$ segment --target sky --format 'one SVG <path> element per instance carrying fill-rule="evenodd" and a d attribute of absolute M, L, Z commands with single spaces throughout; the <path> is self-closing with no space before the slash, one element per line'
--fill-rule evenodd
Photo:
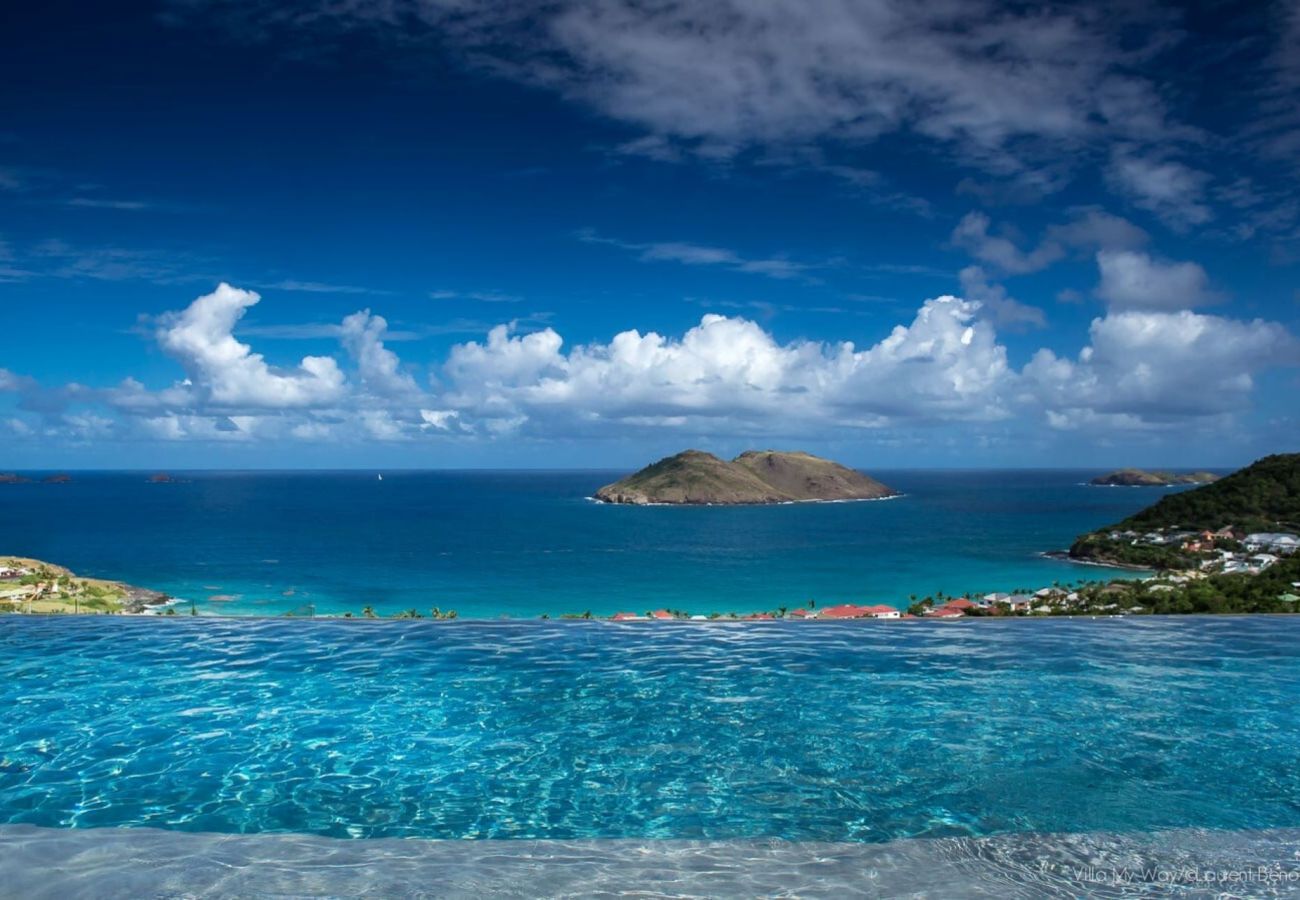
<path fill-rule="evenodd" d="M 1234 467 L 1300 442 L 1300 2 L 1053 5 L 875 0 L 545 0 L 168 0 L 89 3 L 13 4 L 0 39 L 0 469 L 367 467 L 631 467 L 691 446 L 729 455 L 750 447 L 801 448 L 864 467 L 1113 466 Z"/>

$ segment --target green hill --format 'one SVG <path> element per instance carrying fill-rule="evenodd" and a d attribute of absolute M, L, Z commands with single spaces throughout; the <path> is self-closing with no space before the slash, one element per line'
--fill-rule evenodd
<path fill-rule="evenodd" d="M 1205 559 L 1196 552 L 1170 543 L 1140 540 L 1132 535 L 1111 537 L 1112 532 L 1216 531 L 1229 527 L 1235 534 L 1277 531 L 1300 531 L 1300 453 L 1271 455 L 1215 482 L 1193 490 L 1167 495 L 1151 506 L 1119 522 L 1078 537 L 1068 552 L 1071 558 L 1160 569 L 1194 568 Z"/>
<path fill-rule="evenodd" d="M 1211 484 L 1192 490 L 1166 496 L 1153 505 L 1122 521 L 1115 527 L 1132 530 L 1163 528 L 1215 529 L 1230 525 L 1240 531 L 1286 530 L 1300 528 L 1300 453 L 1271 455 Z"/>

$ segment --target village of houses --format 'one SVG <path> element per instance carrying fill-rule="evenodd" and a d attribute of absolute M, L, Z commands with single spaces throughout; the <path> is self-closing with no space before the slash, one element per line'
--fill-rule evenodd
<path fill-rule="evenodd" d="M 610 617 L 614 621 L 679 620 L 707 621 L 720 619 L 757 620 L 791 619 L 798 620 L 836 620 L 859 619 L 894 620 L 909 619 L 956 619 L 971 615 L 1011 615 L 1048 614 L 1070 609 L 1080 603 L 1081 598 L 1079 592 L 1050 586 L 1029 594 L 1012 594 L 997 592 L 975 597 L 958 597 L 941 602 L 923 601 L 905 610 L 885 604 L 870 605 L 842 604 L 819 608 L 814 605 L 796 608 L 787 612 L 760 612 L 741 615 L 688 615 L 662 608 L 645 614 L 622 612 Z M 1100 607 L 1103 611 L 1119 609 L 1116 605 Z"/>
<path fill-rule="evenodd" d="M 1217 531 L 1160 530 L 1142 533 L 1134 531 L 1111 531 L 1106 535 L 1111 541 L 1127 543 L 1133 546 L 1146 546 L 1174 548 L 1200 557 L 1199 571 L 1206 574 L 1257 574 L 1300 549 L 1300 535 L 1278 532 L 1264 532 L 1241 535 L 1228 526 Z"/>
<path fill-rule="evenodd" d="M 102 613 L 122 611 L 131 606 L 130 601 L 138 597 L 153 596 L 155 592 L 141 591 L 115 582 L 75 576 L 66 570 L 35 560 L 13 557 L 0 557 L 0 612 L 30 612 L 51 613 L 74 612 Z"/>
<path fill-rule="evenodd" d="M 977 596 L 914 602 L 905 610 L 885 604 L 870 605 L 842 604 L 818 609 L 815 604 L 786 611 L 752 613 L 738 616 L 694 615 L 663 609 L 643 614 L 624 612 L 611 617 L 616 621 L 670 620 L 675 619 L 706 620 L 725 618 L 752 620 L 787 618 L 803 620 L 872 619 L 955 619 L 970 615 L 1132 614 L 1145 612 L 1144 606 L 1105 602 L 1106 595 L 1131 595 L 1131 585 L 1116 583 L 1085 595 L 1079 591 L 1057 586 L 1043 588 L 1030 593 L 995 592 Z M 1300 550 L 1300 535 L 1289 533 L 1253 533 L 1242 535 L 1229 527 L 1214 531 L 1113 531 L 1106 534 L 1110 540 L 1127 544 L 1172 547 L 1202 558 L 1196 568 L 1159 574 L 1143 579 L 1146 592 L 1152 595 L 1175 590 L 1177 586 L 1212 575 L 1256 575 Z M 1292 584 L 1293 592 L 1282 594 L 1279 599 L 1300 606 L 1300 581 Z"/>

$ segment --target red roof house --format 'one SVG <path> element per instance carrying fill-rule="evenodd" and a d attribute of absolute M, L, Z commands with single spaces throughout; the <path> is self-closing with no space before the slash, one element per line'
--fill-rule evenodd
<path fill-rule="evenodd" d="M 897 618 L 901 617 L 900 611 L 896 607 L 880 604 L 864 608 L 867 614 L 874 618 Z"/>
<path fill-rule="evenodd" d="M 613 621 L 639 620 L 643 618 L 641 615 L 629 612 L 621 612 L 615 614 L 612 618 Z"/>
<path fill-rule="evenodd" d="M 943 607 L 930 611 L 927 616 L 933 618 L 957 618 L 965 615 L 961 610 L 947 607 Z"/>
<path fill-rule="evenodd" d="M 959 610 L 964 610 L 973 608 L 977 605 L 968 599 L 962 598 L 952 600 L 945 604 L 943 608 Z"/>
<path fill-rule="evenodd" d="M 844 604 L 823 609 L 820 614 L 821 618 L 843 619 L 848 618 L 861 618 L 870 615 L 868 608 L 850 604 Z"/>
<path fill-rule="evenodd" d="M 651 617 L 657 620 L 667 620 L 675 618 L 669 611 L 662 609 L 651 612 Z"/>

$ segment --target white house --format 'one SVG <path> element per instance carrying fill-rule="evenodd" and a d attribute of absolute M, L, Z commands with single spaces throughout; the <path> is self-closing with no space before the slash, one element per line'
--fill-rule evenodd
<path fill-rule="evenodd" d="M 1273 551 L 1288 554 L 1300 549 L 1300 536 L 1289 533 L 1253 533 L 1246 536 L 1243 543 L 1247 550 L 1254 552 L 1261 551 Z"/>

